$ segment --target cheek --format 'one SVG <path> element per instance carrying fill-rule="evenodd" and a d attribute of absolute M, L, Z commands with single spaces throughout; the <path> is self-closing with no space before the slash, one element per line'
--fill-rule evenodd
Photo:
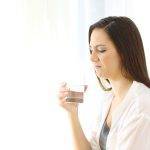
<path fill-rule="evenodd" d="M 119 60 L 117 56 L 109 55 L 104 55 L 106 56 L 101 56 L 100 60 L 101 60 L 102 65 L 106 68 L 111 69 L 109 68 L 117 69 L 118 68 L 120 64 Z"/>
<path fill-rule="evenodd" d="M 108 66 L 112 63 L 111 60 L 112 59 L 111 56 L 107 55 L 102 56 L 100 58 L 101 62 L 104 67 Z"/>

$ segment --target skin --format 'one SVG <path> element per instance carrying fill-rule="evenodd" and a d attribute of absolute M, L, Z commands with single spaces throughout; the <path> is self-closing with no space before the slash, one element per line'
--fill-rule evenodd
<path fill-rule="evenodd" d="M 107 116 L 106 120 L 109 126 L 111 126 L 112 116 L 113 111 L 116 109 L 121 102 L 125 96 L 133 81 L 124 77 L 121 72 L 121 60 L 119 55 L 115 46 L 111 40 L 106 32 L 102 29 L 97 28 L 95 29 L 94 29 L 91 35 L 90 44 L 91 55 L 90 58 L 93 64 L 95 71 L 96 75 L 101 78 L 108 79 L 109 79 L 114 94 L 114 98 L 111 105 L 110 109 Z M 96 66 L 102 66 L 100 67 L 94 67 Z"/>

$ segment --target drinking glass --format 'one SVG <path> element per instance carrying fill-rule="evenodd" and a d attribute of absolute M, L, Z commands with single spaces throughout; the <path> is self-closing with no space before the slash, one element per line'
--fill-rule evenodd
<path fill-rule="evenodd" d="M 83 103 L 84 98 L 84 94 L 87 88 L 87 85 L 73 84 L 68 84 L 67 82 L 67 87 L 69 90 L 68 96 L 66 97 L 66 101 L 69 102 Z"/>

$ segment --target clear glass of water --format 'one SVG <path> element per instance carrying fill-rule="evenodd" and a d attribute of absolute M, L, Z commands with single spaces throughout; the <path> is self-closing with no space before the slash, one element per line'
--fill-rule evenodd
<path fill-rule="evenodd" d="M 84 98 L 84 94 L 87 88 L 87 85 L 83 85 L 71 84 L 67 84 L 67 88 L 69 89 L 69 93 L 67 97 L 66 96 L 66 101 L 69 102 L 83 103 Z"/>

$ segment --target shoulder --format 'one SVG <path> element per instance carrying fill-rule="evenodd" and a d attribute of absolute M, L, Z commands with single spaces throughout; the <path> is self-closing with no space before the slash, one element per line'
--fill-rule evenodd
<path fill-rule="evenodd" d="M 124 111 L 123 123 L 123 127 L 127 127 L 129 126 L 133 127 L 135 124 L 135 128 L 139 127 L 137 126 L 141 127 L 145 126 L 147 123 L 147 127 L 150 127 L 150 88 L 149 88 L 145 85 L 142 83 L 135 81 L 134 80 L 134 85 L 133 85 L 131 90 L 130 97 L 127 109 L 127 113 L 125 112 Z"/>
<path fill-rule="evenodd" d="M 136 85 L 136 91 L 137 89 L 136 95 L 138 95 L 138 96 L 140 95 L 147 96 L 145 97 L 150 96 L 150 88 L 145 85 L 142 83 L 135 81 L 134 81 Z M 149 98 L 150 98 L 150 97 L 149 97 Z"/>
<path fill-rule="evenodd" d="M 147 116 L 150 117 L 150 88 L 149 88 L 143 84 L 139 82 L 136 82 L 137 85 L 135 93 L 135 101 L 137 108 L 137 112 Z"/>

